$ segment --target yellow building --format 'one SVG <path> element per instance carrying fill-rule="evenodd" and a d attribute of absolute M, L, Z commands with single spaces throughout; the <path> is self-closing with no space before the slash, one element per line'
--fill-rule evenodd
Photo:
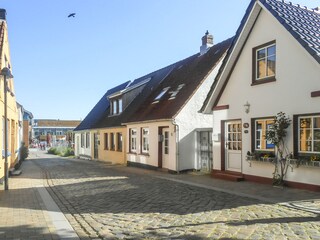
<path fill-rule="evenodd" d="M 17 137 L 18 133 L 18 113 L 15 95 L 14 90 L 14 82 L 13 78 L 6 77 L 7 81 L 7 114 L 8 152 L 8 168 L 13 167 L 18 155 L 18 151 L 20 144 Z M 12 73 L 12 68 L 10 59 L 10 55 L 8 35 L 8 30 L 6 20 L 6 13 L 5 9 L 0 9 L 0 69 L 7 67 Z M 1 89 L 0 94 L 0 113 L 2 117 L 1 126 L 0 143 L 2 147 L 2 157 L 0 161 L 0 179 L 3 180 L 5 171 L 5 152 L 4 148 L 5 144 L 4 138 L 5 132 L 5 96 L 4 91 L 5 87 L 4 82 L 4 76 L 0 76 L 0 85 Z"/>

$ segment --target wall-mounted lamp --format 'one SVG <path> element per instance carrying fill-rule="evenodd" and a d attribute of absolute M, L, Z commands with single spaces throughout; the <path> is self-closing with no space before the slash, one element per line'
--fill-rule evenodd
<path fill-rule="evenodd" d="M 250 111 L 250 103 L 248 101 L 244 104 L 245 112 L 246 113 L 248 114 Z"/>

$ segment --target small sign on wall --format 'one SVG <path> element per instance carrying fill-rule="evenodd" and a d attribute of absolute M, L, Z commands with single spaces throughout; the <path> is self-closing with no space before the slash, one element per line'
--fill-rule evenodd
<path fill-rule="evenodd" d="M 216 133 L 212 135 L 212 140 L 215 142 L 220 142 L 221 140 L 221 134 L 220 133 Z"/>

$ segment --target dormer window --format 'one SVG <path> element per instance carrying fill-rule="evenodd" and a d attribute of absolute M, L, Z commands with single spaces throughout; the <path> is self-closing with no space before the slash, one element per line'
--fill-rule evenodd
<path fill-rule="evenodd" d="M 115 99 L 111 100 L 111 102 L 110 107 L 111 105 L 110 114 L 112 115 L 116 115 L 120 114 L 123 110 L 122 104 L 122 100 L 121 98 L 119 99 Z"/>
<path fill-rule="evenodd" d="M 253 85 L 275 81 L 276 67 L 276 45 L 275 40 L 271 42 L 267 43 L 254 48 L 253 49 L 253 71 L 252 75 L 253 75 L 252 83 Z"/>
<path fill-rule="evenodd" d="M 171 87 L 167 87 L 163 89 L 160 93 L 161 94 L 158 94 L 156 98 L 155 97 L 154 101 L 158 101 L 161 100 L 161 99 L 170 88 Z"/>

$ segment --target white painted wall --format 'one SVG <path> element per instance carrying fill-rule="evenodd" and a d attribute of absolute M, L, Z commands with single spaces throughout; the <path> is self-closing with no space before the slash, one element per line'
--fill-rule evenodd
<path fill-rule="evenodd" d="M 86 136 L 85 138 L 86 131 L 80 131 L 75 133 L 75 156 L 77 157 L 81 157 L 81 155 L 90 156 L 93 158 L 92 154 L 93 152 L 93 141 L 91 141 L 92 138 L 93 140 L 93 134 L 90 134 L 90 139 L 90 143 L 88 148 L 86 148 Z M 81 147 L 81 136 L 82 132 L 84 135 L 84 147 Z M 77 137 L 79 137 L 79 147 L 77 141 Z M 79 148 L 79 152 L 78 150 Z"/>
<path fill-rule="evenodd" d="M 179 164 L 179 170 L 196 169 L 200 169 L 200 166 L 198 166 L 198 158 L 197 154 L 198 150 L 196 130 L 212 128 L 212 120 L 210 115 L 199 113 L 197 112 L 200 110 L 221 65 L 221 61 L 210 73 L 200 86 L 195 93 L 191 98 L 185 105 L 175 118 L 176 123 L 179 127 L 179 144 L 178 148 Z"/>
<path fill-rule="evenodd" d="M 250 123 L 251 118 L 274 116 L 282 110 L 292 118 L 293 114 L 303 114 L 320 112 L 320 98 L 311 98 L 310 95 L 312 91 L 320 90 L 320 66 L 292 36 L 269 13 L 262 11 L 235 67 L 218 105 L 230 105 L 228 110 L 214 112 L 213 116 L 214 126 L 214 133 L 219 133 L 220 129 L 219 123 L 221 119 L 242 119 L 242 123 L 246 122 Z M 252 78 L 252 48 L 268 42 L 276 39 L 276 82 L 251 86 Z M 251 132 L 247 134 L 243 134 L 243 150 L 242 154 L 243 170 L 245 174 L 255 175 L 272 178 L 273 166 L 260 163 L 254 163 L 250 168 L 248 163 L 244 160 L 247 151 L 251 150 Z M 291 181 L 315 184 L 320 184 L 319 172 L 313 169 L 299 167 L 292 172 L 288 170 L 287 179 Z M 215 142 L 214 145 L 214 168 L 219 170 L 220 160 L 220 143 Z M 292 125 L 287 136 L 289 150 L 293 151 L 293 146 Z M 250 112 L 246 115 L 243 105 L 248 101 L 250 104 Z"/>

